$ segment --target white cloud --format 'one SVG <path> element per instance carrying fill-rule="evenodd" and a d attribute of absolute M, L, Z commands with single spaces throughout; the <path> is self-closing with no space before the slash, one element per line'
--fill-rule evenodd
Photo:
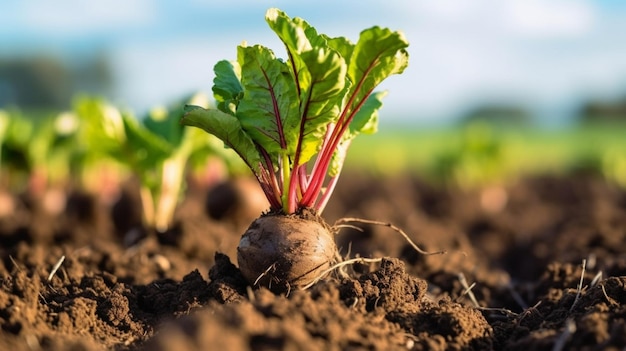
<path fill-rule="evenodd" d="M 64 35 L 68 36 L 81 35 L 87 35 L 94 31 L 114 30 L 120 27 L 131 27 L 149 24 L 156 18 L 154 2 L 149 0 L 131 0 L 86 1 L 78 0 L 57 0 L 53 1 L 25 1 L 21 3 L 16 15 L 21 17 L 22 25 L 33 31 L 37 31 L 49 35 Z"/>
<path fill-rule="evenodd" d="M 568 0 L 554 0 L 550 1 L 540 0 L 516 0 L 514 1 L 506 2 L 506 6 L 503 19 L 508 27 L 522 35 L 527 36 L 550 38 L 551 37 L 573 37 L 583 35 L 587 33 L 592 29 L 596 15 L 595 10 L 592 4 L 586 1 Z"/>
<path fill-rule="evenodd" d="M 432 25 L 443 27 L 464 28 L 468 37 L 479 31 L 487 31 L 491 35 L 526 36 L 538 36 L 553 37 L 582 35 L 592 29 L 597 14 L 596 7 L 590 0 L 483 0 L 463 1 L 453 0 L 439 0 L 437 1 L 418 1 L 414 7 L 413 13 L 419 18 L 415 24 L 419 26 L 421 21 L 426 27 Z"/>
<path fill-rule="evenodd" d="M 582 96 L 581 91 L 603 91 L 622 88 L 622 93 L 626 90 L 626 46 L 619 33 L 626 31 L 626 21 L 610 20 L 611 11 L 596 2 L 582 0 L 475 0 L 469 1 L 447 0 L 428 1 L 417 0 L 410 10 L 397 7 L 404 12 L 397 17 L 399 26 L 410 24 L 406 31 L 410 42 L 411 65 L 405 74 L 397 79 L 397 84 L 407 86 L 399 93 L 417 110 L 427 111 L 439 116 L 457 114 L 472 103 L 504 101 L 526 103 L 531 107 L 562 106 L 573 103 Z M 397 95 L 394 81 L 394 90 L 389 97 Z"/>

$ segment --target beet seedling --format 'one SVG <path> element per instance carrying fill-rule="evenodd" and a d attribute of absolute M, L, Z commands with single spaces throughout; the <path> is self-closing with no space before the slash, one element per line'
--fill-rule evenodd
<path fill-rule="evenodd" d="M 356 45 L 343 37 L 331 38 L 318 32 L 301 18 L 291 18 L 278 9 L 268 9 L 265 20 L 287 48 L 287 61 L 277 58 L 271 50 L 261 45 L 248 46 L 243 44 L 237 48 L 237 61 L 221 61 L 216 64 L 213 92 L 218 104 L 216 110 L 187 105 L 181 122 L 185 125 L 198 127 L 216 136 L 241 157 L 256 177 L 270 204 L 270 212 L 254 221 L 241 240 L 238 249 L 238 261 L 241 271 L 252 284 L 271 285 L 275 291 L 304 286 L 329 266 L 335 257 L 336 247 L 328 226 L 319 217 L 334 189 L 351 141 L 360 133 L 373 133 L 377 130 L 378 112 L 384 92 L 373 92 L 374 88 L 390 75 L 402 73 L 408 63 L 407 42 L 402 33 L 375 26 L 362 31 Z"/>
<path fill-rule="evenodd" d="M 6 172 L 6 179 L 3 180 L 9 188 L 23 190 L 28 198 L 47 212 L 56 214 L 63 210 L 65 203 L 65 195 L 62 188 L 69 183 L 70 169 L 69 164 L 74 152 L 73 144 L 75 131 L 74 126 L 68 126 L 65 122 L 63 114 L 36 114 L 27 116 L 18 110 L 12 110 L 5 113 L 4 131 L 0 150 L 2 162 L 2 171 Z"/>
<path fill-rule="evenodd" d="M 140 182 L 140 193 L 145 224 L 161 232 L 170 229 L 173 223 L 175 210 L 179 202 L 180 196 L 184 182 L 184 177 L 188 161 L 194 153 L 200 153 L 208 154 L 211 148 L 208 140 L 193 130 L 183 128 L 179 123 L 181 115 L 179 104 L 178 108 L 153 110 L 141 122 L 131 117 L 124 116 L 123 122 L 126 139 L 122 151 L 122 158 L 139 178 Z M 206 104 L 206 98 L 201 95 L 197 95 L 186 101 Z"/>
<path fill-rule="evenodd" d="M 84 97 L 75 101 L 74 112 L 80 122 L 79 143 L 84 152 L 81 162 L 85 164 L 102 161 L 106 157 L 114 159 L 138 177 L 144 227 L 164 232 L 172 227 L 175 213 L 184 184 L 184 177 L 189 160 L 194 157 L 208 156 L 217 146 L 200 131 L 185 128 L 179 124 L 184 103 L 194 103 L 206 106 L 208 100 L 203 94 L 198 94 L 170 108 L 154 108 L 143 119 L 137 119 L 132 114 L 122 112 L 102 100 Z"/>

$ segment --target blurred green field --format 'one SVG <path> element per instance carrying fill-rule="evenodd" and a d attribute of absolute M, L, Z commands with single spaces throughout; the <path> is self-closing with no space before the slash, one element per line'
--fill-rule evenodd
<path fill-rule="evenodd" d="M 626 122 L 589 122 L 548 129 L 526 124 L 522 126 L 509 123 L 488 123 L 482 120 L 437 129 L 402 126 L 382 128 L 374 135 L 360 135 L 352 141 L 344 167 L 347 171 L 366 172 L 373 175 L 387 176 L 399 173 L 410 173 L 432 182 L 447 185 L 452 184 L 467 188 L 506 183 L 523 176 L 541 174 L 564 175 L 584 172 L 598 175 L 626 188 Z M 117 147 L 125 142 L 103 143 L 95 139 L 106 138 L 108 127 L 122 127 L 112 121 L 122 118 L 122 112 L 100 99 L 85 97 L 76 101 L 73 111 L 59 113 L 36 111 L 0 110 L 0 173 L 7 184 L 12 182 L 23 183 L 28 174 L 38 169 L 46 169 L 45 175 L 52 179 L 79 178 L 105 157 L 121 160 L 119 152 L 113 155 L 100 149 L 107 145 Z M 210 154 L 222 160 L 230 174 L 238 174 L 248 169 L 231 150 L 225 150 L 217 139 L 202 134 L 203 151 L 190 158 L 190 168 L 202 172 L 204 160 Z M 173 125 L 177 127 L 181 107 L 174 107 Z M 150 171 L 159 163 L 152 160 L 143 169 Z M 158 146 L 145 144 L 145 150 L 160 150 Z M 70 121 L 70 129 L 63 123 Z M 128 146 L 133 150 L 144 149 Z M 168 149 L 166 156 L 174 152 Z"/>
<path fill-rule="evenodd" d="M 484 124 L 477 124 L 464 127 L 422 130 L 416 129 L 394 129 L 380 130 L 377 134 L 362 136 L 355 139 L 350 149 L 345 167 L 352 170 L 357 169 L 381 175 L 387 175 L 400 172 L 411 172 L 432 180 L 451 181 L 469 186 L 492 182 L 503 182 L 519 176 L 534 174 L 565 174 L 578 171 L 597 172 L 626 185 L 626 125 L 599 124 L 553 129 L 502 127 L 496 127 Z"/>

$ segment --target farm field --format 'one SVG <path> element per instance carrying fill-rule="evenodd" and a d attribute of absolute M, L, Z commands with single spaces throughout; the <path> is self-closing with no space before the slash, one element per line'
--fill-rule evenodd
<path fill-rule="evenodd" d="M 354 141 L 346 164 L 379 174 L 392 174 L 398 172 L 411 172 L 435 181 L 450 175 L 437 174 L 450 171 L 455 165 L 460 166 L 462 162 L 445 166 L 446 161 L 454 158 L 488 165 L 491 168 L 496 168 L 494 176 L 504 179 L 526 174 L 565 174 L 578 168 L 588 168 L 600 172 L 607 171 L 623 161 L 626 153 L 625 124 L 600 123 L 584 125 L 575 125 L 553 128 L 506 126 L 497 127 L 484 123 L 477 123 L 473 125 L 436 128 L 397 127 L 381 130 L 377 134 L 365 136 Z"/>
<path fill-rule="evenodd" d="M 624 348 L 626 292 L 626 192 L 599 172 L 568 171 L 569 162 L 557 165 L 560 170 L 514 177 L 505 182 L 485 182 L 472 188 L 449 177 L 446 183 L 428 180 L 416 170 L 432 164 L 423 151 L 411 154 L 404 167 L 393 172 L 376 170 L 356 145 L 323 218 L 330 224 L 345 216 L 388 222 L 401 229 L 422 249 L 447 253 L 427 256 L 417 252 L 391 227 L 361 223 L 337 231 L 336 243 L 345 257 L 384 258 L 382 262 L 351 265 L 348 278 L 333 275 L 306 290 L 277 295 L 266 289 L 251 290 L 235 265 L 237 242 L 249 223 L 265 208 L 257 200 L 261 192 L 245 177 L 229 178 L 212 184 L 190 181 L 171 229 L 162 234 L 141 226 L 141 206 L 136 182 L 129 180 L 123 186 L 123 196 L 108 205 L 79 189 L 67 188 L 67 201 L 62 211 L 52 214 L 26 193 L 3 192 L 3 201 L 11 200 L 13 210 L 0 216 L 0 348 L 13 350 L 54 349 L 120 350 L 283 349 L 372 349 L 379 350 L 468 349 L 480 350 L 529 349 L 563 350 Z M 567 133 L 549 137 L 542 134 L 513 140 L 533 140 L 527 147 L 549 166 L 550 156 L 568 160 L 589 159 L 589 154 L 570 151 L 585 138 L 601 141 L 597 148 L 612 147 L 621 141 L 610 131 L 601 137 L 594 132 L 583 136 Z M 416 150 L 443 150 L 453 137 L 430 138 L 426 135 L 415 138 Z M 361 138 L 375 151 L 377 143 L 397 147 L 382 132 L 379 137 Z M 409 143 L 405 138 L 393 137 L 394 142 Z M 522 141 L 511 147 L 522 150 Z"/>
<path fill-rule="evenodd" d="M 424 256 L 416 253 L 401 237 L 385 226 L 360 225 L 364 232 L 344 228 L 336 237 L 343 254 L 364 257 L 388 257 L 381 264 L 355 265 L 349 279 L 330 278 L 305 291 L 293 291 L 287 296 L 277 296 L 265 289 L 251 291 L 232 262 L 245 221 L 256 217 L 239 207 L 218 221 L 204 215 L 202 196 L 188 196 L 181 207 L 176 230 L 162 235 L 150 234 L 131 240 L 132 233 L 118 233 L 106 210 L 95 206 L 89 211 L 73 206 L 58 217 L 47 216 L 32 205 L 20 204 L 13 215 L 2 217 L 1 306 L 2 348 L 17 350 L 44 349 L 207 349 L 221 345 L 230 349 L 433 349 L 549 349 L 561 342 L 565 349 L 589 349 L 624 348 L 625 323 L 620 316 L 624 314 L 626 193 L 594 177 L 534 177 L 505 188 L 507 204 L 495 209 L 485 201 L 485 192 L 436 189 L 408 175 L 379 180 L 348 173 L 327 213 L 330 224 L 342 215 L 388 221 L 403 229 L 426 251 L 447 250 L 443 255 Z M 54 275 L 49 276 L 61 257 L 66 257 Z M 464 284 L 471 284 L 476 306 Z M 73 201 L 90 199 L 73 196 Z"/>

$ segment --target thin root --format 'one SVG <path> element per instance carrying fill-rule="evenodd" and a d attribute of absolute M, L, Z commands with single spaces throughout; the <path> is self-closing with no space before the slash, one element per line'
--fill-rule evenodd
<path fill-rule="evenodd" d="M 348 265 L 358 263 L 378 263 L 382 261 L 382 258 L 355 258 L 347 260 L 337 263 L 329 268 L 320 273 L 319 275 L 308 284 L 302 287 L 303 291 L 309 288 L 321 280 L 321 279 L 334 270 L 337 270 L 342 267 Z"/>
<path fill-rule="evenodd" d="M 469 287 L 466 279 L 463 273 L 462 272 L 457 275 L 459 276 L 458 277 L 459 281 L 465 290 L 462 292 L 461 296 L 467 294 L 472 302 L 476 308 L 480 308 L 481 307 L 472 291 L 473 287 L 475 287 L 476 283 L 475 282 L 470 286 Z"/>
<path fill-rule="evenodd" d="M 539 300 L 536 304 L 529 308 L 525 310 L 519 315 L 521 317 L 517 320 L 516 324 L 519 326 L 524 319 L 535 311 L 541 316 L 542 315 L 541 312 L 539 312 L 537 308 L 542 304 L 542 300 Z"/>
<path fill-rule="evenodd" d="M 429 252 L 425 251 L 415 244 L 410 238 L 403 230 L 389 222 L 384 222 L 380 221 L 363 219 L 359 218 L 342 218 L 337 220 L 333 226 L 333 228 L 337 228 L 346 227 L 357 228 L 354 226 L 347 223 L 353 222 L 385 226 L 390 228 L 398 233 L 403 236 L 406 241 L 419 253 L 425 255 L 435 255 L 444 254 L 448 252 L 445 250 L 433 252 Z M 360 227 L 358 230 L 363 231 Z"/>
<path fill-rule="evenodd" d="M 342 269 L 337 269 L 338 274 L 343 278 L 348 278 L 349 276 L 349 274 Z M 335 254 L 336 263 L 337 262 L 343 262 L 344 260 L 343 256 L 342 258 L 338 251 Z M 317 277 L 316 277 L 315 279 L 321 279 Z"/>
<path fill-rule="evenodd" d="M 619 305 L 616 301 L 609 297 L 607 293 L 604 285 L 602 284 L 600 284 L 600 286 L 603 292 L 604 296 L 608 302 L 611 306 L 615 305 Z"/>
<path fill-rule="evenodd" d="M 48 277 L 47 276 L 47 281 L 49 282 L 51 281 L 53 277 L 61 266 L 65 259 L 65 255 L 62 255 L 55 265 L 53 267 Z"/>
<path fill-rule="evenodd" d="M 19 265 L 11 255 L 9 255 L 9 259 L 10 259 L 14 266 L 18 271 L 22 271 L 21 267 Z"/>
<path fill-rule="evenodd" d="M 500 313 L 506 316 L 507 317 L 515 317 L 519 316 L 519 314 L 505 308 L 500 308 L 482 307 L 478 307 L 477 309 L 481 311 L 496 312 Z"/>
<path fill-rule="evenodd" d="M 577 289 L 577 291 L 575 299 L 570 308 L 569 311 L 571 313 L 576 305 L 580 297 L 583 288 L 584 276 L 585 273 L 587 260 L 583 258 L 582 263 L 582 270 L 580 280 Z"/>
<path fill-rule="evenodd" d="M 260 274 L 254 282 L 253 286 L 256 286 L 263 277 L 269 274 L 270 271 L 275 269 L 275 267 L 276 263 L 274 263 L 268 267 L 262 274 Z"/>
<path fill-rule="evenodd" d="M 602 278 L 603 276 L 602 270 L 601 272 L 600 270 L 592 280 L 590 284 L 590 287 L 595 287 Z"/>
<path fill-rule="evenodd" d="M 360 232 L 364 232 L 363 228 L 359 227 L 355 225 L 347 224 L 338 224 L 340 225 L 335 224 L 334 227 L 335 228 L 349 228 L 354 229 Z"/>
<path fill-rule="evenodd" d="M 336 230 L 340 228 L 351 228 L 361 232 L 364 232 L 363 228 L 349 223 L 353 222 L 385 226 L 390 228 L 400 234 L 411 246 L 417 252 L 424 255 L 438 255 L 448 253 L 444 250 L 435 252 L 428 252 L 422 249 L 414 243 L 408 235 L 400 228 L 390 223 L 386 222 L 356 218 L 341 218 L 334 223 L 333 228 Z M 347 273 L 340 268 L 357 263 L 377 263 L 381 262 L 383 258 L 361 258 L 361 257 L 343 260 L 338 252 L 335 257 L 339 262 L 322 272 L 308 284 L 302 287 L 303 291 L 311 287 L 332 271 L 337 270 L 342 278 L 348 277 Z M 255 281 L 255 285 L 261 277 L 267 273 L 266 271 Z"/>

